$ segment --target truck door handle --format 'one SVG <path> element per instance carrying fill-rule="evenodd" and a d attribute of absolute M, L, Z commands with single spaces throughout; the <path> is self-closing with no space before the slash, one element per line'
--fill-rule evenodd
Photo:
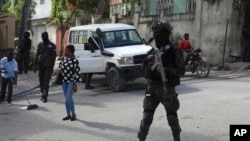
<path fill-rule="evenodd" d="M 94 55 L 91 57 L 101 57 L 101 55 Z"/>

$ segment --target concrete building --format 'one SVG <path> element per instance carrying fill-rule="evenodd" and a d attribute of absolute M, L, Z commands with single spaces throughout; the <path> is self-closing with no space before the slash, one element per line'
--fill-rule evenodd
<path fill-rule="evenodd" d="M 15 21 L 16 19 L 14 15 L 0 15 L 0 58 L 1 58 L 5 56 L 7 51 L 9 50 L 13 50 L 15 47 Z"/>
<path fill-rule="evenodd" d="M 111 0 L 111 4 L 115 5 L 120 11 L 116 12 L 118 15 L 116 20 L 111 20 L 114 22 L 124 22 L 135 25 L 143 38 L 148 39 L 153 36 L 149 27 L 153 21 L 157 19 L 164 19 L 169 22 L 174 26 L 173 37 L 176 43 L 185 33 L 189 33 L 191 42 L 195 48 L 200 48 L 203 50 L 203 54 L 209 58 L 209 62 L 213 65 L 218 65 L 225 61 L 226 63 L 236 59 L 238 61 L 247 61 L 243 58 L 249 58 L 250 54 L 245 53 L 250 51 L 250 46 L 242 44 L 243 36 L 242 37 L 243 25 L 246 25 L 248 36 L 244 41 L 250 40 L 250 23 L 248 19 L 250 12 L 250 4 L 242 5 L 241 1 L 231 0 L 153 0 L 118 0 L 113 4 L 115 0 Z M 131 9 L 133 17 L 130 21 L 122 16 L 122 8 L 125 4 L 136 7 Z"/>
<path fill-rule="evenodd" d="M 15 40 L 14 42 L 15 36 L 15 21 L 16 19 L 14 15 L 0 15 L 0 40 L 1 46 L 0 44 L 0 49 L 15 48 Z"/>
<path fill-rule="evenodd" d="M 134 25 L 138 30 L 141 36 L 147 40 L 152 37 L 152 33 L 150 29 L 150 26 L 153 21 L 159 19 L 164 19 L 171 23 L 174 27 L 173 36 L 174 42 L 178 42 L 182 38 L 184 33 L 190 33 L 190 40 L 195 48 L 200 48 L 203 50 L 203 54 L 208 57 L 209 61 L 212 65 L 218 65 L 225 61 L 226 62 L 234 61 L 250 61 L 250 50 L 249 42 L 250 38 L 250 21 L 248 17 L 250 16 L 250 4 L 242 5 L 241 0 L 110 0 L 110 19 L 102 22 L 125 23 Z M 50 15 L 51 4 L 51 0 L 35 0 L 37 4 L 36 9 L 36 13 L 32 18 L 33 42 L 36 46 L 41 40 L 40 36 L 43 31 L 49 31 L 51 40 L 59 46 L 58 39 L 59 39 L 58 26 L 52 25 L 48 26 L 46 22 Z M 241 31 L 245 31 L 246 35 L 244 37 Z"/>
<path fill-rule="evenodd" d="M 51 7 L 51 0 L 35 0 L 36 4 L 35 10 L 35 14 L 32 16 L 31 23 L 31 29 L 33 33 L 32 40 L 32 45 L 35 47 L 37 47 L 38 43 L 42 41 L 41 34 L 41 33 L 45 31 L 49 32 L 49 39 L 54 43 L 56 43 L 56 37 L 57 25 L 48 25 L 48 21 L 50 17 Z"/>

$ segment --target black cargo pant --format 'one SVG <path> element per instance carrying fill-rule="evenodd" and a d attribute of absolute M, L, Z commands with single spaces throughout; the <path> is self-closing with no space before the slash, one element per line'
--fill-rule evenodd
<path fill-rule="evenodd" d="M 171 128 L 174 139 L 174 141 L 179 141 L 180 139 L 180 135 L 181 129 L 179 123 L 177 112 L 180 106 L 179 101 L 177 97 L 177 94 L 174 87 L 167 87 L 167 94 L 165 94 L 163 86 L 161 83 L 156 83 L 154 84 L 149 84 L 146 91 L 145 96 L 143 103 L 143 109 L 144 107 L 143 116 L 140 126 L 140 129 L 138 133 L 138 137 L 140 141 L 144 141 L 149 131 L 150 125 L 152 124 L 154 113 L 159 103 L 163 104 L 163 105 L 165 109 L 166 110 L 168 123 Z"/>
<path fill-rule="evenodd" d="M 39 76 L 40 90 L 42 94 L 42 98 L 45 99 L 48 97 L 49 88 L 49 84 L 51 77 L 51 76 L 53 72 L 53 68 L 43 67 L 44 68 L 39 68 L 39 74 L 38 74 Z"/>
<path fill-rule="evenodd" d="M 30 53 L 28 52 L 23 52 L 25 53 L 20 53 L 19 56 L 18 63 L 19 71 L 21 74 L 24 70 L 24 73 L 28 73 L 27 72 L 29 68 L 27 67 L 29 67 L 29 63 Z"/>
<path fill-rule="evenodd" d="M 8 78 L 1 77 L 2 80 L 1 85 L 1 86 L 0 101 L 4 101 L 5 100 L 6 90 L 8 86 L 7 102 L 10 103 L 11 103 L 12 99 L 13 87 L 13 82 Z"/>

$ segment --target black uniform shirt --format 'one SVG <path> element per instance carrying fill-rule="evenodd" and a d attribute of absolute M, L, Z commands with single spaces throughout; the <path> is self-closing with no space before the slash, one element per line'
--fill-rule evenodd
<path fill-rule="evenodd" d="M 46 67 L 53 68 L 55 63 L 56 55 L 56 48 L 55 44 L 49 41 L 47 44 L 45 44 L 42 42 L 39 43 L 37 49 L 36 60 L 38 64 L 38 65 L 42 65 L 42 67 Z"/>

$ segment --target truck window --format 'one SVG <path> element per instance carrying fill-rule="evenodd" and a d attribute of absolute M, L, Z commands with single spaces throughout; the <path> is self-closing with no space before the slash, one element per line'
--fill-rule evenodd
<path fill-rule="evenodd" d="M 124 30 L 114 31 L 104 32 L 102 33 L 104 45 L 105 48 L 118 47 L 130 45 L 137 45 L 144 44 L 139 36 L 138 32 L 136 30 L 130 29 L 132 30 Z"/>
<path fill-rule="evenodd" d="M 72 44 L 83 44 L 87 42 L 87 34 L 88 32 L 83 30 L 81 31 L 70 31 L 69 38 L 69 43 Z"/>

